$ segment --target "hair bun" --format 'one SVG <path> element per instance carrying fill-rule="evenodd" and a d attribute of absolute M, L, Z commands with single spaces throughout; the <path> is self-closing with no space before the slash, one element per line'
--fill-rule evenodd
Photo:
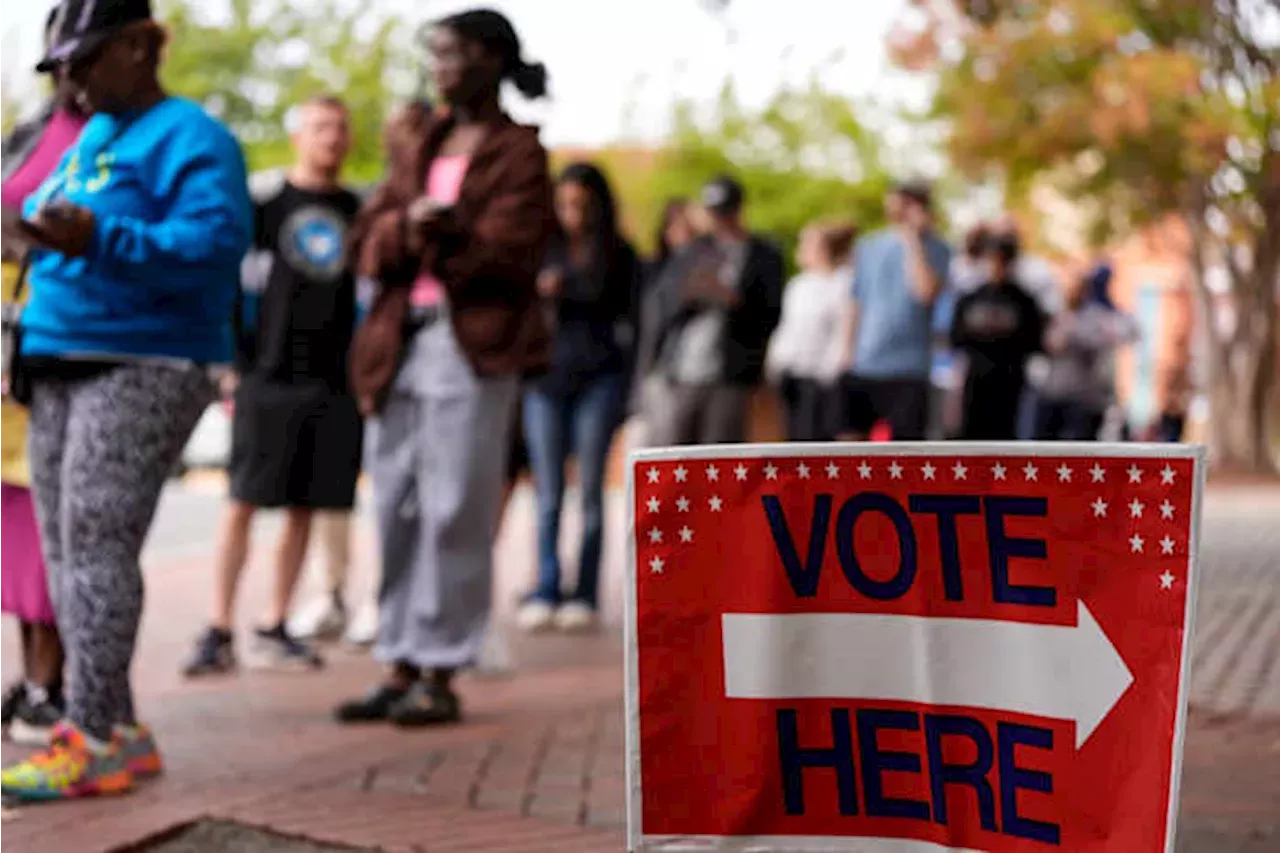
<path fill-rule="evenodd" d="M 511 81 L 519 92 L 527 98 L 536 99 L 544 97 L 547 93 L 548 73 L 544 64 L 538 63 L 521 62 L 510 74 Z"/>

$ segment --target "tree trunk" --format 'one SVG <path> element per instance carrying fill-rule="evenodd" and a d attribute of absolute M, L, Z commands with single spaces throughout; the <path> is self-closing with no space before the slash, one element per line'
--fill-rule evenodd
<path fill-rule="evenodd" d="M 1256 264 L 1247 285 L 1232 287 L 1232 306 L 1236 313 L 1234 327 L 1228 330 L 1217 328 L 1215 303 L 1205 281 L 1203 229 L 1193 227 L 1193 262 L 1197 291 L 1208 337 L 1210 418 L 1208 437 L 1211 458 L 1216 465 L 1225 469 L 1258 474 L 1271 474 L 1277 472 L 1277 449 L 1273 444 L 1270 412 L 1280 371 L 1277 361 L 1277 289 L 1275 263 Z"/>

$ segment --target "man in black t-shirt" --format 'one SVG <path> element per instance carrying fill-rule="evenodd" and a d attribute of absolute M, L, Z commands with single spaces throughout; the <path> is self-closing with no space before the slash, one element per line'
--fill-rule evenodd
<path fill-rule="evenodd" d="M 1042 350 L 1046 320 L 1036 300 L 1016 281 L 1016 262 L 1020 251 L 1016 236 L 1006 234 L 985 238 L 980 256 L 986 267 L 986 282 L 960 299 L 955 308 L 951 337 L 954 347 L 965 354 L 968 363 L 964 388 L 964 409 L 960 438 L 970 440 L 1012 440 L 1016 438 L 1017 415 L 1025 384 L 1026 364 L 1032 355 Z"/>
<path fill-rule="evenodd" d="M 298 160 L 285 175 L 260 181 L 253 189 L 256 217 L 255 245 L 244 263 L 242 297 L 236 311 L 237 365 L 226 392 L 234 394 L 229 507 L 221 537 L 213 616 L 184 671 L 189 677 L 227 671 L 235 666 L 231 629 L 236 586 L 249 550 L 252 518 L 259 508 L 284 508 L 285 522 L 276 554 L 276 575 L 270 606 L 253 637 L 263 666 L 278 669 L 316 669 L 323 663 L 316 653 L 287 632 L 284 619 L 306 555 L 314 511 L 349 511 L 353 505 L 360 466 L 363 424 L 347 387 L 346 361 L 356 319 L 356 283 L 346 255 L 346 232 L 360 205 L 359 198 L 337 182 L 351 140 L 347 107 L 336 98 L 315 98 L 295 109 L 291 133 Z"/>

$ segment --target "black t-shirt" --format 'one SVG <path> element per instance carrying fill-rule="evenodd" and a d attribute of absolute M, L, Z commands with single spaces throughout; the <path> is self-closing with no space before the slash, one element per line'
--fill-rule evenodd
<path fill-rule="evenodd" d="M 1017 284 L 1010 282 L 1002 284 L 988 283 L 961 298 L 956 307 L 952 332 L 952 343 L 969 356 L 968 375 L 971 380 L 994 379 L 1021 381 L 1028 358 L 1040 349 L 1045 325 L 1045 319 L 1035 299 Z"/>
<path fill-rule="evenodd" d="M 346 387 L 346 360 L 356 321 L 356 284 L 346 253 L 346 233 L 360 206 L 360 199 L 345 188 L 322 192 L 304 190 L 286 182 L 276 193 L 255 202 L 255 235 L 253 256 L 246 263 L 246 278 L 265 273 L 265 282 L 259 281 L 256 317 L 246 317 L 244 311 L 237 312 L 241 325 L 239 360 L 241 371 L 284 382 L 323 381 L 336 388 Z M 252 291 L 256 285 L 247 280 L 245 289 Z"/>

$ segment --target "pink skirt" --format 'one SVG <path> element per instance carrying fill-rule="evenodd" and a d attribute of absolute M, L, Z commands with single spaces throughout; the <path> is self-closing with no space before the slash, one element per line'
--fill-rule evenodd
<path fill-rule="evenodd" d="M 56 625 L 54 611 L 49 593 L 31 492 L 27 488 L 3 483 L 0 493 L 0 562 L 4 566 L 0 576 L 0 609 L 24 621 Z"/>

